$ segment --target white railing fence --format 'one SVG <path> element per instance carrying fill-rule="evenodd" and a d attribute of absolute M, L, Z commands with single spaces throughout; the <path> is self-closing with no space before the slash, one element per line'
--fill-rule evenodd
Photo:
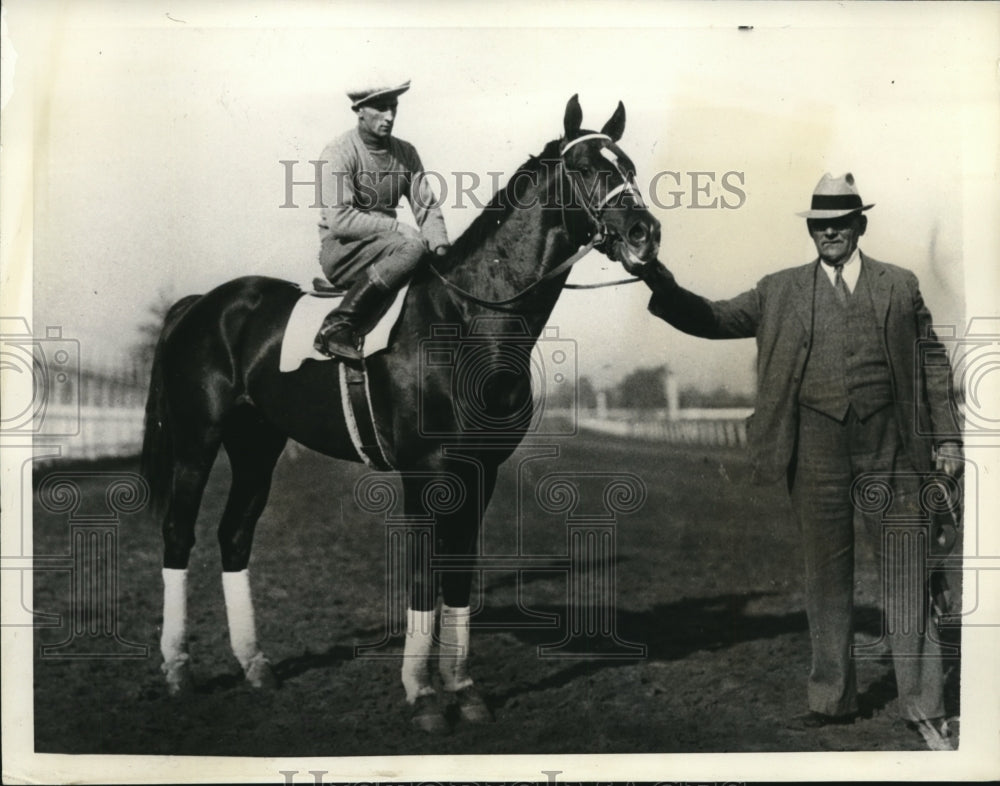
<path fill-rule="evenodd" d="M 55 368 L 45 367 L 46 385 L 38 387 L 30 430 L 36 444 L 60 445 L 60 458 L 75 459 L 91 459 L 136 456 L 141 452 L 148 373 L 138 364 L 132 368 L 108 370 Z"/>
<path fill-rule="evenodd" d="M 601 433 L 630 438 L 671 443 L 730 446 L 746 446 L 746 422 L 751 413 L 752 409 L 732 408 L 728 409 L 677 409 L 669 416 L 663 410 L 581 409 L 577 414 L 577 426 L 581 431 Z"/>

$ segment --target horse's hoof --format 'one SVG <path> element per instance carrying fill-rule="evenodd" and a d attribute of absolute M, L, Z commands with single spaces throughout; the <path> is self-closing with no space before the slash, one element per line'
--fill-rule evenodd
<path fill-rule="evenodd" d="M 449 733 L 450 728 L 440 708 L 436 694 L 427 694 L 418 697 L 411 706 L 410 713 L 410 720 L 412 725 L 426 733 L 434 735 L 443 735 Z"/>
<path fill-rule="evenodd" d="M 470 685 L 454 693 L 460 717 L 467 722 L 475 724 L 493 723 L 495 718 L 486 701 L 480 692 L 474 685 Z"/>
<path fill-rule="evenodd" d="M 250 686 L 256 689 L 274 689 L 278 686 L 278 682 L 268 659 L 261 653 L 259 653 L 250 660 L 245 669 L 245 673 L 246 679 Z"/>
<path fill-rule="evenodd" d="M 182 653 L 161 665 L 161 670 L 165 677 L 169 696 L 180 696 L 189 694 L 194 692 L 194 682 L 190 662 L 190 656 L 186 653 Z"/>

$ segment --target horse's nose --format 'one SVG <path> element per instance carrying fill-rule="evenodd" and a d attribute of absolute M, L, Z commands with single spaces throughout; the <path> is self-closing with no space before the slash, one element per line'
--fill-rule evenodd
<path fill-rule="evenodd" d="M 655 218 L 648 221 L 644 220 L 637 220 L 629 229 L 627 233 L 627 238 L 630 244 L 634 246 L 640 246 L 648 242 L 658 247 L 660 241 L 661 231 L 660 223 Z"/>
<path fill-rule="evenodd" d="M 649 232 L 644 222 L 638 221 L 630 228 L 627 234 L 630 244 L 637 246 L 646 242 L 649 236 Z"/>

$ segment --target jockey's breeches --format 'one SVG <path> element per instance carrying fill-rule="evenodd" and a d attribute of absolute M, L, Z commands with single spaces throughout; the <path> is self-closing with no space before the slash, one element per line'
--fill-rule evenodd
<path fill-rule="evenodd" d="M 329 236 L 322 239 L 319 260 L 324 274 L 333 284 L 347 288 L 353 285 L 365 272 L 374 283 L 386 290 L 396 289 L 412 276 L 427 250 L 427 246 L 422 239 L 408 237 L 396 232 L 384 232 L 360 240 L 344 241 Z"/>

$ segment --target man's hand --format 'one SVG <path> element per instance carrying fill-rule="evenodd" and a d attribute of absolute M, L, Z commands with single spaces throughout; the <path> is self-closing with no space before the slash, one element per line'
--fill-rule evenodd
<path fill-rule="evenodd" d="M 608 255 L 613 259 L 620 262 L 624 268 L 629 274 L 642 278 L 644 272 L 648 270 L 651 262 L 644 262 L 637 257 L 633 255 L 624 242 L 615 242 L 611 244 Z"/>
<path fill-rule="evenodd" d="M 958 477 L 962 472 L 964 468 L 961 443 L 956 442 L 944 442 L 937 446 L 935 463 L 937 471 L 942 472 L 952 477 Z"/>

